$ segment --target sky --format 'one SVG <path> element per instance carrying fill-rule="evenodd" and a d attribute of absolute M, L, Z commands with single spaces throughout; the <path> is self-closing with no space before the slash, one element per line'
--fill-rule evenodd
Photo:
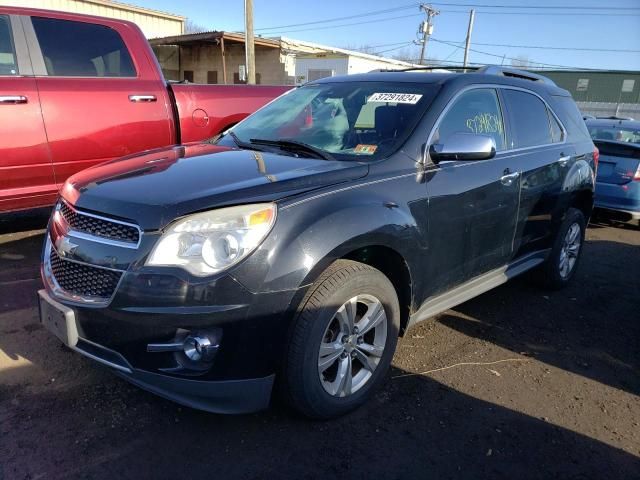
<path fill-rule="evenodd" d="M 511 65 L 514 60 L 527 60 L 530 66 L 585 68 L 629 70 L 640 70 L 640 0 L 544 0 L 537 2 L 522 0 L 443 0 L 430 4 L 441 12 L 435 17 L 433 34 L 427 48 L 426 57 L 436 62 L 462 62 L 470 8 L 476 9 L 469 62 Z M 403 0 L 254 0 L 254 26 L 256 33 L 265 36 L 282 36 L 345 48 L 369 47 L 370 52 L 390 56 L 399 54 L 418 59 L 421 47 L 411 44 L 417 37 L 417 29 L 424 16 L 417 3 Z M 211 30 L 244 31 L 244 0 L 124 0 L 129 3 L 183 15 L 196 24 Z M 531 47 L 554 47 L 553 49 Z"/>

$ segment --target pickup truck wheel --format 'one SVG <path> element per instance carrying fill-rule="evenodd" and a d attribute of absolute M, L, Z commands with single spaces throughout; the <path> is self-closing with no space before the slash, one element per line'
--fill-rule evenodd
<path fill-rule="evenodd" d="M 348 260 L 339 260 L 332 264 L 311 287 L 301 304 L 301 308 L 293 326 L 288 347 L 285 370 L 285 393 L 291 405 L 300 412 L 312 418 L 330 418 L 342 415 L 364 403 L 383 380 L 393 357 L 398 337 L 400 314 L 398 299 L 394 287 L 386 276 L 368 265 Z"/>
<path fill-rule="evenodd" d="M 547 260 L 535 271 L 536 279 L 541 286 L 555 290 L 563 288 L 568 284 L 575 273 L 581 255 L 585 234 L 585 219 L 583 213 L 579 210 L 574 208 L 570 208 L 560 226 L 550 254 Z"/>

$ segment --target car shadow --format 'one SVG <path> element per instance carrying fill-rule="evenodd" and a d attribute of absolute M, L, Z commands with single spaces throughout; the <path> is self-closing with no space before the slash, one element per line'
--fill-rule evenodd
<path fill-rule="evenodd" d="M 46 228 L 49 217 L 51 214 L 51 208 L 47 207 L 48 208 L 40 208 L 24 212 L 8 213 L 0 214 L 0 235 L 7 234 L 16 234 L 22 232 Z"/>
<path fill-rule="evenodd" d="M 638 352 L 638 339 L 640 335 L 640 324 L 638 320 L 638 300 L 640 296 L 640 278 L 631 272 L 640 272 L 640 247 L 609 241 L 592 240 L 586 243 L 576 276 L 567 288 L 553 292 L 545 291 L 532 284 L 526 276 L 517 279 L 471 300 L 440 316 L 437 321 L 463 334 L 490 342 L 514 352 L 525 352 L 548 364 L 592 379 L 607 385 L 640 395 L 640 356 Z"/>
<path fill-rule="evenodd" d="M 487 401 L 426 376 L 395 368 L 370 402 L 345 417 L 325 422 L 305 420 L 277 402 L 268 411 L 242 416 L 214 415 L 182 407 L 132 386 L 90 361 L 60 346 L 58 341 L 38 326 L 35 291 L 40 285 L 37 273 L 42 233 L 0 244 L 0 272 L 11 271 L 0 284 L 4 294 L 0 306 L 0 351 L 10 358 L 29 360 L 17 373 L 27 378 L 29 369 L 42 370 L 44 381 L 5 386 L 0 379 L 0 478 L 131 478 L 214 477 L 228 479 L 290 478 L 294 479 L 347 478 L 351 479 L 498 478 L 549 479 L 640 478 L 639 457 L 594 438 L 506 406 Z M 621 265 L 639 272 L 637 250 L 627 245 L 600 241 L 587 244 L 587 255 L 572 286 L 563 292 L 544 293 L 520 279 L 464 304 L 435 320 L 448 327 L 516 352 L 525 352 L 539 360 L 633 393 L 638 394 L 637 317 L 632 311 L 637 305 L 638 285 L 631 285 L 628 292 L 619 292 L 621 279 L 615 276 Z M 11 255 L 24 255 L 23 259 L 13 261 Z"/>

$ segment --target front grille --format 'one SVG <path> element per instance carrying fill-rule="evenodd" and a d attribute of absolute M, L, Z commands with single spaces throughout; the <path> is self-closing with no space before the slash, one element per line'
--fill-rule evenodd
<path fill-rule="evenodd" d="M 100 218 L 82 213 L 75 210 L 62 201 L 59 203 L 59 211 L 71 229 L 80 232 L 99 237 L 111 240 L 134 244 L 138 244 L 140 237 L 140 232 L 137 227 L 110 220 Z"/>
<path fill-rule="evenodd" d="M 123 273 L 102 268 L 89 266 L 80 264 L 61 258 L 56 251 L 55 248 L 51 248 L 50 255 L 50 262 L 51 272 L 58 285 L 65 291 L 72 294 L 84 297 L 95 297 L 105 299 L 110 299 L 114 292 Z"/>

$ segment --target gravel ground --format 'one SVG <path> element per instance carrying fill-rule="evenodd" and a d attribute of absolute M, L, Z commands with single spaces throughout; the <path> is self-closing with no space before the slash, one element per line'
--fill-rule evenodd
<path fill-rule="evenodd" d="M 399 344 L 393 368 L 385 385 L 365 407 L 337 421 L 311 423 L 278 404 L 265 412 L 243 416 L 218 416 L 184 408 L 129 385 L 99 366 L 61 346 L 39 323 L 35 293 L 39 285 L 39 257 L 46 215 L 4 217 L 0 224 L 0 480 L 48 478 L 216 478 L 233 479 L 294 478 L 407 479 L 411 478 L 628 479 L 640 477 L 640 230 L 602 225 L 591 226 L 580 269 L 572 285 L 562 292 L 542 292 L 520 278 L 411 329 Z"/>

